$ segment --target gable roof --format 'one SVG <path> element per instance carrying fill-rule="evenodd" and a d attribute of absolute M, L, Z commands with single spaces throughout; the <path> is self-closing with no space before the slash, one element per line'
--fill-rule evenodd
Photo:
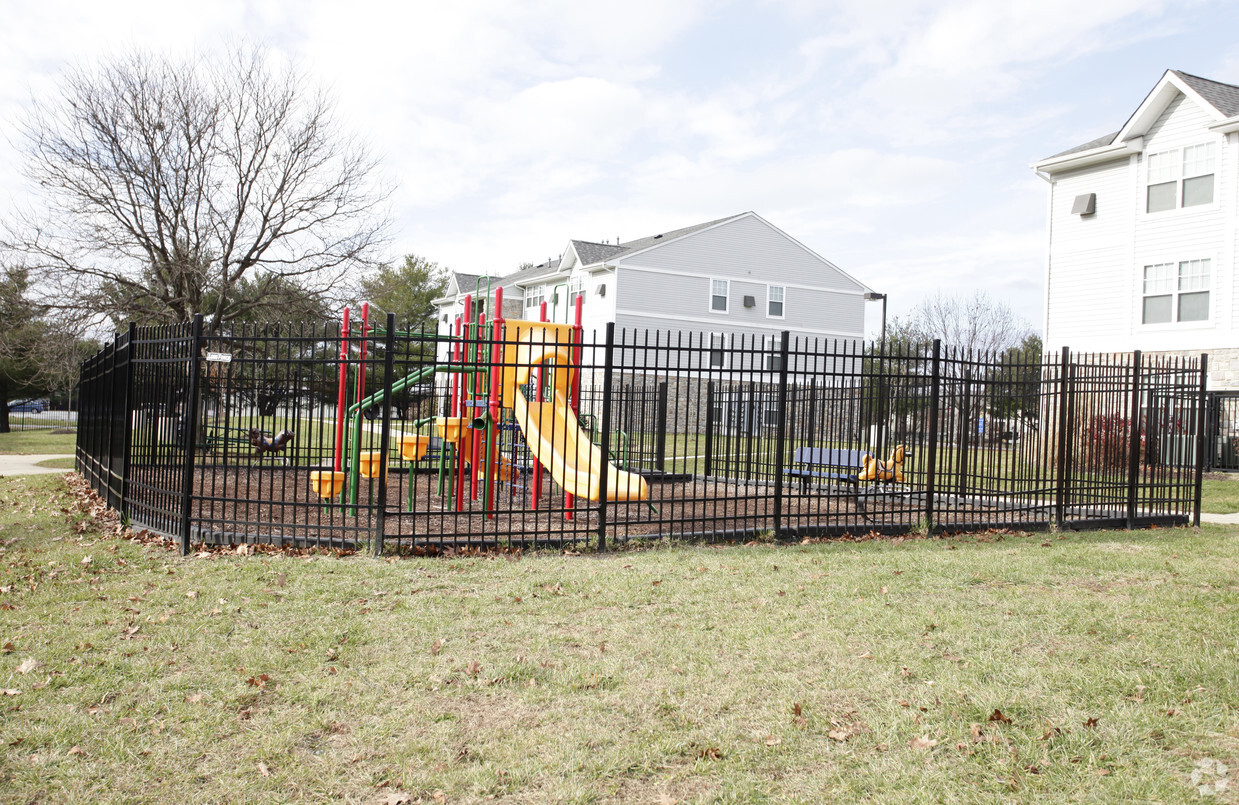
<path fill-rule="evenodd" d="M 619 244 L 610 244 L 581 240 L 570 240 L 568 247 L 575 255 L 579 264 L 584 267 L 593 266 L 689 235 L 696 232 L 752 213 L 745 212 L 667 232 L 655 234 Z M 557 273 L 566 265 L 571 265 L 572 261 L 565 258 L 560 258 L 506 275 L 502 279 L 503 286 L 524 285 L 531 281 Z"/>
<path fill-rule="evenodd" d="M 497 281 L 501 277 L 486 274 L 478 275 L 459 272 L 453 272 L 453 278 L 456 282 L 458 293 L 472 293 L 476 291 L 478 286 L 481 281 L 489 278 L 493 281 Z"/>
<path fill-rule="evenodd" d="M 1140 150 L 1139 140 L 1173 100 L 1182 94 L 1202 106 L 1218 123 L 1239 116 L 1239 86 L 1203 78 L 1175 70 L 1167 70 L 1118 132 L 1106 135 L 1058 153 L 1037 162 L 1033 167 L 1039 170 L 1052 168 L 1063 169 L 1079 167 L 1090 162 L 1098 162 Z M 1051 162 L 1067 162 L 1050 166 Z M 1078 159 L 1064 159 L 1078 155 Z"/>
<path fill-rule="evenodd" d="M 1203 99 L 1211 105 L 1220 113 L 1226 117 L 1233 117 L 1239 115 L 1239 86 L 1232 85 L 1203 78 L 1179 71 L 1173 70 L 1171 72 L 1194 90 Z"/>

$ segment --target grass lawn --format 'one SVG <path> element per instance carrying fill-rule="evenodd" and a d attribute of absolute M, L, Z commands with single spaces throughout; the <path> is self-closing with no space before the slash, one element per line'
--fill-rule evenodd
<path fill-rule="evenodd" d="M 0 453 L 17 454 L 74 454 L 76 446 L 76 433 L 54 434 L 49 430 L 31 430 L 0 434 Z"/>
<path fill-rule="evenodd" d="M 1232 513 L 1239 512 L 1239 473 L 1223 474 L 1219 473 L 1206 478 L 1203 482 L 1202 495 L 1202 511 L 1213 513 Z"/>
<path fill-rule="evenodd" d="M 74 458 L 54 458 L 37 462 L 37 466 L 47 468 L 71 470 L 75 468 L 76 463 Z"/>
<path fill-rule="evenodd" d="M 601 555 L 399 560 L 272 555 L 188 557 L 74 527 L 71 497 L 57 476 L 0 479 L 0 693 L 0 791 L 11 801 L 198 802 L 793 802 L 1196 801 L 1196 785 L 1220 780 L 1216 765 L 1192 780 L 1207 759 L 1228 765 L 1231 789 L 1209 801 L 1234 802 L 1239 739 L 1239 531 L 1221 528 L 716 548 L 679 546 Z"/>

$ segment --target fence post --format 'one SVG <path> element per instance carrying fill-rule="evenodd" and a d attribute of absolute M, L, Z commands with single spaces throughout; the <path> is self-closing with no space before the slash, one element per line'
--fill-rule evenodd
<path fill-rule="evenodd" d="M 180 534 L 181 552 L 183 556 L 189 554 L 191 527 L 196 432 L 198 427 L 198 401 L 203 319 L 201 314 L 195 314 L 191 326 L 189 345 L 189 371 L 183 444 L 182 489 Z"/>
<path fill-rule="evenodd" d="M 1139 469 L 1139 460 L 1141 429 L 1139 420 L 1140 408 L 1141 351 L 1136 349 L 1133 353 L 1130 415 L 1129 426 L 1129 455 L 1127 487 L 1127 529 L 1135 528 Z"/>
<path fill-rule="evenodd" d="M 611 406 L 613 378 L 613 359 L 615 322 L 608 322 L 606 326 L 604 361 L 602 418 L 601 445 L 602 462 L 599 474 L 598 539 L 598 552 L 606 551 L 606 533 L 609 477 L 608 477 L 611 435 Z"/>
<path fill-rule="evenodd" d="M 118 508 L 115 501 L 116 492 L 113 482 L 113 446 L 115 439 L 115 432 L 116 354 L 120 333 L 115 333 L 108 349 L 106 409 L 107 415 L 106 439 L 101 448 L 101 456 L 104 460 L 105 468 L 101 481 L 104 487 L 104 497 L 109 507 Z"/>
<path fill-rule="evenodd" d="M 773 523 L 774 536 L 777 540 L 782 530 L 783 480 L 785 465 L 785 459 L 788 383 L 789 331 L 784 330 L 781 335 L 778 398 L 778 423 L 776 431 L 776 449 L 774 478 L 775 488 L 774 522 Z"/>
<path fill-rule="evenodd" d="M 658 384 L 657 395 L 656 430 L 655 467 L 660 471 L 665 470 L 666 435 L 668 415 L 668 387 L 666 381 L 662 381 Z"/>
<path fill-rule="evenodd" d="M 710 477 L 712 469 L 712 449 L 714 426 L 713 412 L 714 408 L 714 380 L 708 380 L 706 390 L 706 415 L 704 465 L 704 478 Z"/>
<path fill-rule="evenodd" d="M 1059 405 L 1057 434 L 1055 524 L 1057 529 L 1061 530 L 1065 524 L 1066 502 L 1067 446 L 1069 440 L 1068 411 L 1068 402 L 1070 393 L 1069 380 L 1070 350 L 1068 346 L 1063 346 L 1061 351 L 1059 385 Z"/>
<path fill-rule="evenodd" d="M 933 344 L 931 371 L 931 382 L 929 452 L 927 461 L 926 512 L 927 534 L 932 534 L 934 530 L 937 461 L 939 406 L 940 399 L 941 377 L 940 373 L 941 343 L 940 339 L 934 339 Z"/>
<path fill-rule="evenodd" d="M 132 448 L 133 410 L 134 362 L 136 347 L 136 324 L 130 321 L 128 331 L 125 367 L 126 371 L 124 393 L 124 434 L 121 461 L 121 487 L 119 512 L 123 522 L 128 524 L 129 475 L 130 453 Z"/>
<path fill-rule="evenodd" d="M 1205 411 L 1207 403 L 1207 375 L 1208 357 L 1207 353 L 1202 353 L 1200 360 L 1200 373 L 1198 406 L 1196 428 L 1196 453 L 1194 487 L 1193 516 L 1193 526 L 1200 527 L 1203 489 L 1203 475 L 1206 457 L 1206 418 Z"/>
<path fill-rule="evenodd" d="M 384 395 L 381 432 L 380 457 L 380 472 L 378 484 L 378 505 L 375 518 L 376 523 L 374 555 L 379 556 L 383 553 L 387 502 L 387 482 L 391 428 L 392 392 L 394 365 L 395 339 L 395 313 L 388 313 L 386 318 L 384 372 Z M 410 468 L 410 484 L 412 479 L 412 472 Z M 364 364 L 360 370 L 364 373 Z"/>

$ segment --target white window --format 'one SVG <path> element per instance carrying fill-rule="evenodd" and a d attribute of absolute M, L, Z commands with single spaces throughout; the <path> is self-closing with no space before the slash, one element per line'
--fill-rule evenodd
<path fill-rule="evenodd" d="M 536 288 L 525 289 L 525 306 L 527 318 L 532 317 L 536 318 L 538 314 L 541 303 L 545 300 L 545 286 L 539 286 Z"/>
<path fill-rule="evenodd" d="M 765 335 L 763 339 L 764 370 L 770 372 L 776 372 L 781 371 L 781 354 L 782 338 L 778 335 Z"/>
<path fill-rule="evenodd" d="M 713 279 L 711 283 L 710 311 L 724 313 L 728 312 L 729 287 L 729 280 Z"/>
<path fill-rule="evenodd" d="M 785 286 L 767 286 L 767 317 L 780 319 L 784 318 Z"/>
<path fill-rule="evenodd" d="M 1208 321 L 1210 317 L 1210 289 L 1211 259 L 1197 259 L 1172 263 L 1161 263 L 1144 266 L 1142 297 L 1142 324 L 1158 324 L 1178 322 Z"/>
<path fill-rule="evenodd" d="M 724 368 L 726 364 L 725 343 L 725 334 L 721 333 L 712 333 L 710 336 L 710 347 L 708 357 L 708 364 L 710 368 Z"/>
<path fill-rule="evenodd" d="M 568 288 L 569 292 L 568 301 L 570 309 L 574 309 L 576 297 L 585 297 L 584 284 L 584 280 L 580 276 L 570 279 Z"/>
<path fill-rule="evenodd" d="M 1216 159 L 1216 143 L 1209 142 L 1166 151 L 1146 154 L 1146 211 L 1151 213 L 1213 203 L 1214 196 L 1214 179 Z"/>

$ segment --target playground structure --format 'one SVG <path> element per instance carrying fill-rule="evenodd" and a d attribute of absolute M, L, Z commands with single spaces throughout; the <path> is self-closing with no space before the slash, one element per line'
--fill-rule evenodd
<path fill-rule="evenodd" d="M 1000 528 L 1070 528 L 1184 524 L 1196 519 L 1203 452 L 1204 361 L 1063 355 L 987 355 L 933 345 L 902 347 L 892 354 L 855 344 L 792 337 L 738 339 L 722 348 L 708 334 L 621 330 L 587 333 L 577 324 L 503 319 L 501 293 L 469 298 L 466 310 L 442 332 L 399 328 L 390 314 L 377 321 L 367 305 L 347 324 L 243 325 L 207 336 L 199 323 L 128 329 L 84 365 L 78 467 L 129 521 L 192 544 L 258 542 L 404 552 L 502 545 L 601 546 L 636 539 L 667 537 L 712 540 L 788 539 L 845 534 Z M 1007 423 L 1019 423 L 1019 439 L 1000 438 Z"/>
<path fill-rule="evenodd" d="M 466 497 L 481 501 L 493 519 L 495 494 L 525 492 L 535 510 L 542 495 L 544 474 L 566 494 L 565 518 L 572 519 L 575 497 L 598 503 L 605 487 L 609 501 L 645 500 L 649 493 L 647 481 L 606 458 L 579 420 L 582 297 L 575 299 L 575 325 L 548 323 L 546 303 L 542 302 L 539 321 L 508 320 L 493 312 L 488 323 L 485 297 L 468 295 L 450 334 L 432 336 L 447 345 L 447 360 L 437 360 L 367 395 L 364 370 L 367 346 L 389 334 L 370 322 L 369 303 L 363 303 L 356 366 L 350 356 L 350 310 L 346 307 L 342 315 L 333 468 L 310 473 L 312 491 L 325 500 L 337 499 L 342 509 L 356 513 L 363 479 L 382 480 L 388 471 L 382 450 L 362 450 L 365 412 L 388 402 L 392 395 L 423 383 L 445 380 L 450 386 L 450 408 L 443 414 L 413 420 L 395 437 L 399 444 L 398 457 L 409 469 L 427 455 L 434 434 L 440 441 L 436 470 L 438 495 L 447 509 L 463 512 Z M 502 311 L 503 288 L 494 289 L 492 312 Z M 522 463 L 515 447 L 521 436 L 531 463 Z M 391 334 L 407 340 L 414 334 L 400 330 Z M 413 485 L 408 486 L 408 506 L 413 507 Z"/>

